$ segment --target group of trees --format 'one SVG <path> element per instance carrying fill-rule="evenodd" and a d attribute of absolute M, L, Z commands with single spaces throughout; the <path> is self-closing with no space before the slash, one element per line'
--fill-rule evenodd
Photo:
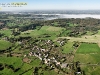
<path fill-rule="evenodd" d="M 79 18 L 75 19 L 74 18 L 68 19 L 57 19 L 44 21 L 40 20 L 42 21 L 36 21 L 32 19 L 26 18 L 21 19 L 23 18 L 13 18 L 15 19 L 1 20 L 0 21 L 1 23 L 2 21 L 3 25 L 0 25 L 0 28 L 2 28 L 6 27 L 11 29 L 16 28 L 17 28 L 21 31 L 25 31 L 33 29 L 39 29 L 43 26 L 47 25 L 51 26 L 62 27 L 66 29 L 67 30 L 62 30 L 64 31 L 60 34 L 64 34 L 62 33 L 67 34 L 64 36 L 80 36 L 86 34 L 87 32 L 88 31 L 93 32 L 91 33 L 96 34 L 100 28 L 100 19 L 88 18 L 83 19 Z M 65 32 L 69 30 L 70 30 L 69 32 Z M 15 16 L 13 15 L 12 15 L 13 17 Z"/>
<path fill-rule="evenodd" d="M 81 19 L 73 19 L 75 18 L 69 19 L 59 19 L 44 21 L 35 21 L 31 19 L 28 19 L 16 18 L 11 20 L 10 19 L 8 20 L 0 20 L 3 24 L 4 25 L 0 25 L 0 27 L 1 29 L 5 27 L 11 29 L 13 37 L 7 37 L 7 40 L 13 43 L 13 45 L 12 46 L 8 48 L 6 52 L 9 52 L 8 57 L 12 57 L 12 55 L 11 55 L 15 49 L 23 50 L 23 55 L 25 51 L 27 48 L 28 52 L 32 51 L 30 52 L 34 52 L 36 51 L 38 53 L 41 48 L 42 49 L 49 50 L 46 52 L 40 54 L 46 54 L 44 55 L 48 54 L 48 58 L 55 57 L 56 60 L 62 63 L 68 62 L 69 64 L 68 60 L 72 60 L 70 58 L 73 54 L 74 56 L 73 52 L 68 54 L 65 54 L 61 53 L 62 47 L 63 46 L 69 41 L 66 39 L 60 39 L 57 41 L 61 41 L 59 44 L 56 40 L 55 42 L 51 40 L 48 40 L 44 39 L 44 40 L 40 38 L 35 38 L 34 36 L 32 37 L 26 36 L 28 37 L 22 37 L 14 38 L 16 37 L 14 36 L 20 35 L 20 33 L 28 30 L 32 30 L 37 29 L 37 30 L 41 29 L 42 26 L 48 26 L 46 25 L 59 27 L 66 28 L 64 29 L 59 33 L 58 37 L 61 36 L 74 36 L 74 37 L 83 35 L 87 33 L 87 31 L 93 32 L 93 34 L 97 33 L 100 28 L 100 20 L 98 19 L 89 18 Z M 81 69 L 79 63 L 80 62 L 76 62 L 72 64 L 70 69 L 74 70 L 73 74 L 74 72 L 76 75 L 76 72 L 81 72 Z M 75 50 L 80 44 L 78 43 L 80 42 L 74 42 L 73 46 Z M 34 74 L 37 75 L 38 75 L 39 67 L 35 67 L 34 70 Z M 57 64 L 53 63 L 51 64 L 54 66 L 59 70 L 64 71 L 61 67 L 55 65 Z M 17 70 L 13 68 L 12 65 L 8 65 L 10 68 L 15 70 Z M 31 50 L 35 47 L 39 47 L 36 49 L 39 49 L 39 50 Z M 2 64 L 0 64 L 0 69 L 3 69 Z M 49 36 L 48 33 L 46 34 L 43 35 L 47 37 Z M 5 34 L 0 33 L 0 37 L 1 37 Z M 16 17 L 16 15 L 11 15 L 14 17 Z M 16 41 L 19 44 L 17 45 L 16 46 Z M 25 17 L 26 17 L 30 15 L 26 15 Z M 63 42 L 64 41 L 66 43 L 60 43 Z M 22 14 L 21 17 L 23 17 Z M 18 16 L 20 16 L 19 14 Z M 41 74 L 42 75 L 42 71 Z M 67 71 L 66 73 L 68 73 Z M 82 74 L 84 75 L 86 74 Z M 82 72 L 83 73 L 85 72 Z"/>
<path fill-rule="evenodd" d="M 74 36 L 83 35 L 87 33 L 87 31 L 89 31 L 93 33 L 94 34 L 96 34 L 100 28 L 100 20 L 99 19 L 89 18 L 82 19 L 78 18 L 76 19 L 73 18 L 69 19 L 58 19 L 46 21 L 45 20 L 44 25 L 50 25 L 59 27 L 63 27 L 66 28 L 66 31 L 69 30 L 71 31 L 65 35 Z"/>

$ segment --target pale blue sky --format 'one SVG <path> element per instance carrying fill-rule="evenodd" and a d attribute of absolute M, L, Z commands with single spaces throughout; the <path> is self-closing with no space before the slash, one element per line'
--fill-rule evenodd
<path fill-rule="evenodd" d="M 11 10 L 74 10 L 72 9 L 77 10 L 93 10 L 97 9 L 95 10 L 99 9 L 100 11 L 100 0 L 0 0 L 0 3 L 4 3 L 19 2 L 25 2 L 29 5 L 21 7 L 4 7 L 0 6 L 1 9 L 2 7 L 2 10 L 8 10 L 6 11 Z"/>

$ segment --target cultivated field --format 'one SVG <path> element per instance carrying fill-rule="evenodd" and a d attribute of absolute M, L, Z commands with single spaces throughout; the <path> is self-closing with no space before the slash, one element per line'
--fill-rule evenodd
<path fill-rule="evenodd" d="M 93 44 L 91 43 L 82 43 L 79 47 L 77 51 L 75 52 L 78 53 L 84 54 L 95 53 L 100 53 L 100 49 L 98 45 L 94 43 Z"/>
<path fill-rule="evenodd" d="M 31 30 L 20 33 L 22 34 L 18 36 L 27 36 L 36 37 L 40 37 L 44 39 L 44 38 L 47 39 L 54 39 L 58 36 L 56 35 L 60 35 L 58 34 L 63 31 L 61 30 L 65 28 L 58 27 L 48 26 L 42 26 L 39 30 L 35 29 L 36 30 Z M 45 37 L 48 36 L 50 37 Z"/>
<path fill-rule="evenodd" d="M 86 75 L 96 75 L 100 74 L 100 72 L 98 70 L 100 69 L 99 65 L 100 67 L 99 63 L 100 61 L 99 56 L 100 58 L 100 46 L 99 48 L 98 44 L 88 43 L 82 43 L 77 50 L 75 54 L 74 60 L 75 62 L 78 61 L 82 64 L 80 66 L 82 70 L 84 70 Z"/>
<path fill-rule="evenodd" d="M 11 43 L 7 41 L 1 40 L 0 41 L 0 50 L 5 50 L 11 46 Z"/>
<path fill-rule="evenodd" d="M 9 29 L 4 29 L 6 30 L 0 30 L 0 33 L 4 34 L 4 36 L 8 36 L 8 38 L 11 34 L 13 32 Z"/>
<path fill-rule="evenodd" d="M 62 54 L 63 53 L 69 53 L 74 50 L 73 45 L 73 43 L 71 42 L 66 43 L 62 48 L 63 48 Z"/>
<path fill-rule="evenodd" d="M 96 34 L 97 35 L 86 35 L 79 37 L 58 37 L 60 38 L 64 38 L 71 39 L 69 41 L 73 42 L 74 41 L 85 42 L 94 43 L 98 43 L 98 44 L 100 48 L 100 35 Z"/>

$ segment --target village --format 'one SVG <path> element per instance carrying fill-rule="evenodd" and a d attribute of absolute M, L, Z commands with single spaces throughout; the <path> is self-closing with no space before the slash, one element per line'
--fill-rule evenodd
<path fill-rule="evenodd" d="M 57 69 L 58 71 L 58 73 L 63 72 L 63 73 L 72 74 L 72 72 L 77 74 L 82 74 L 83 72 L 79 69 L 80 70 L 76 70 L 76 72 L 74 72 L 74 68 L 73 67 L 76 62 L 75 63 L 73 62 L 74 56 L 75 55 L 73 51 L 69 52 L 71 53 L 65 54 L 60 51 L 63 50 L 62 47 L 63 46 L 68 42 L 68 39 L 64 39 L 60 38 L 58 40 L 54 41 L 47 39 L 49 40 L 45 40 L 41 39 L 43 40 L 39 39 L 41 40 L 35 39 L 33 42 L 33 39 L 28 37 L 27 38 L 25 37 L 26 38 L 16 39 L 19 41 L 16 41 L 20 43 L 18 44 L 22 46 L 22 48 L 28 49 L 29 47 L 29 51 L 28 53 L 23 55 L 23 62 L 28 63 L 30 63 L 32 59 L 29 59 L 29 58 L 34 56 L 40 59 L 41 60 L 41 64 L 45 64 L 52 69 Z M 73 45 L 73 46 L 75 49 L 77 48 Z M 78 69 L 79 68 L 79 64 L 76 65 L 78 65 Z M 27 43 L 29 42 L 31 41 L 31 43 Z M 13 55 L 13 53 L 10 54 Z M 20 55 L 19 53 L 18 56 Z M 66 71 L 69 70 L 71 71 Z M 15 53 L 14 55 L 16 55 Z"/>
<path fill-rule="evenodd" d="M 13 75 L 90 75 L 93 73 L 99 72 L 98 70 L 100 65 L 100 61 L 98 57 L 100 56 L 100 44 L 99 40 L 100 36 L 100 32 L 99 28 L 100 28 L 99 19 L 88 18 L 84 19 L 65 19 L 45 20 L 47 21 L 41 20 L 35 20 L 31 18 L 32 19 L 24 17 L 30 16 L 32 17 L 33 14 L 28 14 L 24 15 L 18 14 L 6 14 L 6 17 L 9 18 L 7 17 L 11 18 L 9 19 L 5 19 L 5 14 L 4 16 L 0 22 L 0 75 L 8 75 L 6 74 Z"/>

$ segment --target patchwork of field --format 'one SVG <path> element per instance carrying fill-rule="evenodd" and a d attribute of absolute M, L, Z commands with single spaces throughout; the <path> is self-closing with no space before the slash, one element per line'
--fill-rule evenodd
<path fill-rule="evenodd" d="M 82 64 L 80 65 L 82 69 L 83 70 L 84 70 L 86 75 L 96 75 L 100 74 L 100 72 L 98 71 L 100 68 L 99 61 L 100 63 L 100 57 L 99 59 L 100 55 L 100 46 L 99 48 L 98 44 L 94 43 L 82 43 L 77 50 L 75 54 L 75 56 L 74 61 L 78 61 Z M 96 72 L 97 72 L 97 73 L 96 74 Z"/>
<path fill-rule="evenodd" d="M 100 30 L 99 33 L 94 35 L 86 35 L 79 37 L 59 37 L 60 38 L 66 38 L 70 40 L 63 46 L 62 47 L 62 51 L 60 52 L 67 54 L 65 53 L 69 53 L 75 50 L 73 47 L 73 45 L 74 41 L 83 42 L 85 43 L 81 43 L 79 47 L 77 48 L 74 59 L 75 62 L 79 61 L 79 62 L 84 65 L 81 65 L 82 71 L 83 69 L 86 73 L 86 75 L 99 75 L 100 73 L 99 71 L 100 67 L 100 57 L 99 59 L 100 55 Z M 6 67 L 1 71 L 0 70 L 0 75 L 5 75 L 9 74 L 10 75 L 18 75 L 24 73 L 22 72 L 26 72 L 22 75 L 31 75 L 33 71 L 34 68 L 40 66 L 40 62 L 42 62 L 38 59 L 34 60 L 32 60 L 30 64 L 26 63 L 23 62 L 21 56 L 20 58 L 16 57 L 0 57 L 0 64 L 1 68 L 2 66 Z M 65 31 L 65 29 L 60 27 L 46 26 L 42 26 L 40 29 L 30 30 L 22 32 L 21 33 L 21 34 L 15 37 L 24 36 L 39 37 L 43 39 L 51 39 L 53 40 L 58 39 L 58 36 L 64 29 Z M 9 48 L 12 44 L 9 42 L 8 41 L 0 40 L 0 50 L 5 50 Z M 0 33 L 2 33 L 6 36 L 11 36 L 12 32 L 11 30 L 7 29 L 5 30 L 0 30 Z M 56 72 L 52 71 L 54 70 L 47 71 L 45 70 L 43 71 L 44 75 L 56 75 Z M 13 51 L 14 52 L 18 52 L 20 51 L 21 53 L 20 47 L 20 46 Z M 21 69 L 16 72 L 13 72 L 17 69 Z M 41 73 L 43 69 L 40 69 L 39 72 Z M 88 34 L 92 34 L 90 33 L 88 32 Z M 16 44 L 17 46 L 17 41 Z M 9 68 L 10 66 L 10 70 Z"/>
<path fill-rule="evenodd" d="M 33 71 L 35 67 L 37 67 L 41 66 L 40 63 L 41 61 L 40 60 L 35 58 L 34 56 L 33 59 L 31 62 L 32 63 L 24 63 L 20 57 L 0 57 L 0 75 L 9 75 L 7 74 L 12 75 L 32 75 L 34 71 Z M 52 70 L 48 71 L 46 70 L 42 71 L 42 69 L 39 70 L 40 74 L 41 72 L 45 73 L 42 75 L 52 75 L 50 74 L 55 75 L 58 74 L 56 72 Z M 45 67 L 47 65 L 41 65 Z"/>
<path fill-rule="evenodd" d="M 71 42 L 75 41 L 84 42 L 94 43 L 98 43 L 98 44 L 100 48 L 100 35 L 96 34 L 94 35 L 86 35 L 79 37 L 58 37 L 61 38 L 65 38 L 70 39 Z"/>
<path fill-rule="evenodd" d="M 100 49 L 97 44 L 89 43 L 82 43 L 77 50 L 75 56 L 75 61 L 80 61 L 82 63 L 90 63 L 91 62 L 92 63 L 96 63 L 100 62 L 100 61 L 98 57 L 100 57 Z"/>

